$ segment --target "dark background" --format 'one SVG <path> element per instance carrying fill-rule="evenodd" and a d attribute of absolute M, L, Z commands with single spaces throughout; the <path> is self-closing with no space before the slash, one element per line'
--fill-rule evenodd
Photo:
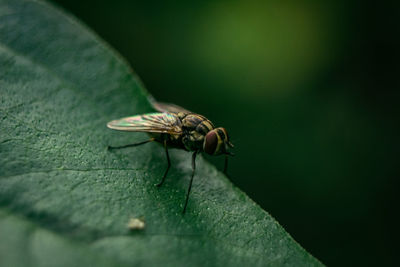
<path fill-rule="evenodd" d="M 306 249 L 327 265 L 394 265 L 398 244 L 398 213 L 397 194 L 399 186 L 399 72 L 397 55 L 399 51 L 397 20 L 399 19 L 399 6 L 350 1 L 273 1 L 260 3 L 245 1 L 184 1 L 172 3 L 128 1 L 84 1 L 56 0 L 58 4 L 81 19 L 127 59 L 153 96 L 159 100 L 178 104 L 208 117 L 218 126 L 227 128 L 235 145 L 236 156 L 230 162 L 231 180 L 278 220 L 283 227 Z M 208 158 L 222 169 L 223 159 Z"/>

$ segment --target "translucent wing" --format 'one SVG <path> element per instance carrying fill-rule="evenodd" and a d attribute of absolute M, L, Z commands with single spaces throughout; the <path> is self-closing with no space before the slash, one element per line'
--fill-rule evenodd
<path fill-rule="evenodd" d="M 108 123 L 107 127 L 112 129 L 124 131 L 145 132 L 159 133 L 178 134 L 182 134 L 181 122 L 178 117 L 173 114 L 167 113 L 150 113 L 148 114 L 140 115 L 118 119 L 119 120 L 114 120 Z"/>
<path fill-rule="evenodd" d="M 155 109 L 160 112 L 161 112 L 177 113 L 182 112 L 187 114 L 194 113 L 181 107 L 177 105 L 168 103 L 164 103 L 160 102 L 152 101 L 152 104 Z"/>

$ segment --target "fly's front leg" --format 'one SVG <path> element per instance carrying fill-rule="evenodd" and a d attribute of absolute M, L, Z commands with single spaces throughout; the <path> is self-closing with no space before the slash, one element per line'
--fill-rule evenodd
<path fill-rule="evenodd" d="M 154 141 L 155 141 L 155 138 L 150 138 L 150 139 L 145 141 L 133 144 L 130 144 L 122 146 L 115 147 L 111 146 L 108 146 L 108 150 L 119 149 L 125 148 L 138 146 L 144 144 Z"/>
<path fill-rule="evenodd" d="M 227 153 L 226 153 L 225 157 L 225 161 L 223 173 L 229 178 L 230 178 L 230 177 L 227 172 L 228 164 L 228 157 L 230 156 L 234 156 L 234 154 L 230 152 L 229 152 Z"/>
<path fill-rule="evenodd" d="M 225 155 L 225 160 L 223 173 L 227 176 L 228 176 L 227 172 L 228 164 L 228 155 Z"/>
<path fill-rule="evenodd" d="M 196 165 L 195 164 L 196 154 L 197 156 L 198 151 L 195 151 L 192 155 L 192 173 L 191 178 L 188 189 L 186 197 L 186 199 L 183 211 L 182 213 L 184 214 L 185 213 L 188 202 L 191 189 L 194 176 L 195 172 Z"/>
<path fill-rule="evenodd" d="M 168 141 L 164 140 L 164 146 L 166 154 L 168 165 L 163 177 L 162 178 L 161 182 L 156 185 L 158 187 L 160 187 L 164 182 L 170 167 L 171 166 L 170 159 L 168 151 L 167 142 Z"/>

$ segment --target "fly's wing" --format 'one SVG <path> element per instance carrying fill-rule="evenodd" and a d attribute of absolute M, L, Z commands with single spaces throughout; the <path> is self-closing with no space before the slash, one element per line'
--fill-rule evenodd
<path fill-rule="evenodd" d="M 107 125 L 107 127 L 112 129 L 124 131 L 144 132 L 157 133 L 180 134 L 182 133 L 181 123 L 178 117 L 172 114 L 168 113 L 151 113 L 129 117 L 123 118 L 109 122 Z"/>
<path fill-rule="evenodd" d="M 160 112 L 178 113 L 181 112 L 187 114 L 194 113 L 181 107 L 177 105 L 168 103 L 164 103 L 160 102 L 152 101 L 152 104 L 155 109 Z"/>

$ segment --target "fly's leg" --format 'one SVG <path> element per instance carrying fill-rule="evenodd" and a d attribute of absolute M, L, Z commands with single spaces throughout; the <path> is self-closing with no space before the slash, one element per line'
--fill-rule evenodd
<path fill-rule="evenodd" d="M 223 173 L 227 176 L 228 176 L 227 172 L 228 164 L 228 155 L 225 155 L 225 160 Z"/>
<path fill-rule="evenodd" d="M 168 141 L 164 140 L 164 146 L 166 154 L 168 165 L 163 177 L 162 176 L 162 180 L 155 186 L 160 187 L 164 182 L 170 167 L 171 166 L 170 159 L 167 146 L 167 142 Z"/>
<path fill-rule="evenodd" d="M 154 141 L 155 141 L 155 138 L 150 138 L 150 139 L 145 141 L 133 144 L 130 144 L 122 146 L 115 147 L 111 146 L 108 146 L 108 150 L 119 149 L 125 148 L 138 146 L 144 144 Z"/>
<path fill-rule="evenodd" d="M 186 199 L 183 211 L 182 213 L 184 214 L 185 213 L 188 202 L 191 189 L 194 176 L 195 172 L 196 165 L 195 164 L 196 154 L 197 156 L 198 151 L 195 151 L 192 155 L 192 173 L 191 178 L 188 189 L 186 197 Z"/>

